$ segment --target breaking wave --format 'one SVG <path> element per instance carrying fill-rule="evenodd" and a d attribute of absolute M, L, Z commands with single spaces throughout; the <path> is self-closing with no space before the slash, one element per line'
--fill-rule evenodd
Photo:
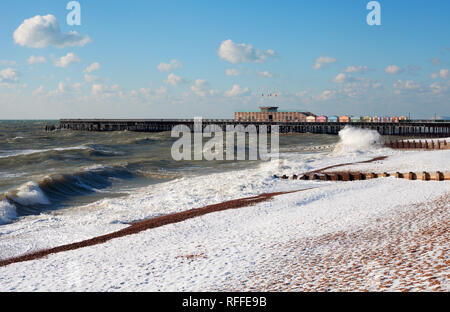
<path fill-rule="evenodd" d="M 380 147 L 381 139 L 381 135 L 377 131 L 368 129 L 359 128 L 355 128 L 350 126 L 347 126 L 339 132 L 340 141 L 337 144 L 333 151 L 333 154 L 359 153 L 363 152 Z"/>
<path fill-rule="evenodd" d="M 94 166 L 83 171 L 70 174 L 57 174 L 45 177 L 38 182 L 30 181 L 23 184 L 17 188 L 9 191 L 0 196 L 0 224 L 13 222 L 18 216 L 23 215 L 38 214 L 43 211 L 56 209 L 62 207 L 64 202 L 69 200 L 75 196 L 85 195 L 109 187 L 112 183 L 111 178 L 127 179 L 131 178 L 135 175 L 125 167 L 113 167 L 101 166 Z"/>

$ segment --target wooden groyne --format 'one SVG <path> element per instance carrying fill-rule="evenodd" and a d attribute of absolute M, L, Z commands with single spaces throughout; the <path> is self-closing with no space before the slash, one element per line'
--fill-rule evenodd
<path fill-rule="evenodd" d="M 399 140 L 395 141 L 391 141 L 383 145 L 387 147 L 395 149 L 425 149 L 429 150 L 440 149 L 450 149 L 450 144 L 445 140 L 408 140 L 404 141 L 403 140 Z"/>
<path fill-rule="evenodd" d="M 284 175 L 280 177 L 275 176 L 275 178 L 298 180 L 305 180 L 328 181 L 346 181 L 367 180 L 371 179 L 389 177 L 402 178 L 410 180 L 435 181 L 441 181 L 450 180 L 450 172 L 442 172 L 438 171 L 434 172 L 412 172 L 402 173 L 398 172 L 392 173 L 385 172 L 381 173 L 367 172 L 358 172 L 340 172 L 318 173 L 312 173 L 301 175 L 294 175 L 290 176 Z"/>
<path fill-rule="evenodd" d="M 202 119 L 203 128 L 209 125 L 215 125 L 225 131 L 227 126 L 255 126 L 258 133 L 261 126 L 266 126 L 270 131 L 270 126 L 279 125 L 279 133 L 304 133 L 337 134 L 346 126 L 350 125 L 354 127 L 370 129 L 378 131 L 382 135 L 416 136 L 437 137 L 450 137 L 450 121 L 419 121 L 391 122 L 382 123 L 378 122 L 354 122 L 350 123 L 330 122 L 248 122 L 236 121 L 232 119 Z M 124 131 L 149 132 L 158 132 L 171 131 L 174 126 L 179 125 L 184 125 L 193 131 L 194 127 L 194 119 L 61 119 L 57 126 L 49 126 L 47 130 L 55 130 L 60 129 L 64 130 L 87 131 Z"/>

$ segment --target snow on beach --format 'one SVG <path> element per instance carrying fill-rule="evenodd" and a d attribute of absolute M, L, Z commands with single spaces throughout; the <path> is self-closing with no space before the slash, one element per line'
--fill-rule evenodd
<path fill-rule="evenodd" d="M 15 222 L 0 227 L 0 260 L 42 249 L 79 241 L 128 227 L 126 223 L 221 202 L 227 200 L 270 192 L 314 188 L 305 191 L 278 196 L 272 200 L 248 207 L 218 212 L 115 239 L 99 245 L 51 255 L 45 258 L 0 267 L 0 291 L 56 291 L 197 291 L 220 290 L 403 290 L 448 290 L 448 239 L 442 239 L 446 232 L 433 236 L 433 251 L 421 238 L 420 232 L 448 220 L 450 181 L 413 181 L 391 178 L 346 182 L 327 182 L 280 180 L 272 178 L 274 174 L 296 174 L 336 164 L 365 160 L 388 154 L 388 159 L 366 164 L 357 164 L 373 171 L 379 167 L 386 171 L 448 170 L 449 151 L 395 151 L 376 146 L 377 140 L 373 133 L 363 133 L 370 141 L 350 137 L 361 135 L 355 131 L 334 153 L 323 152 L 310 155 L 287 154 L 281 160 L 264 163 L 257 168 L 180 179 L 144 188 L 124 198 L 109 199 L 85 206 L 34 216 L 23 217 Z M 374 253 L 392 249 L 396 242 L 403 248 L 397 254 L 406 257 L 392 260 L 410 260 L 410 267 L 399 273 L 386 257 L 368 257 Z M 418 276 L 411 267 L 432 275 L 432 282 L 413 281 L 412 276 Z M 418 245 L 417 259 L 406 254 L 411 242 Z M 413 239 L 405 241 L 405 233 L 409 233 Z M 10 206 L 5 217 L 12 217 Z"/>

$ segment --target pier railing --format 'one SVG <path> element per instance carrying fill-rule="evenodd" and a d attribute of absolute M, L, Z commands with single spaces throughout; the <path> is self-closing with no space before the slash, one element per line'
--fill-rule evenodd
<path fill-rule="evenodd" d="M 278 125 L 280 133 L 307 133 L 338 134 L 340 130 L 349 125 L 354 127 L 370 129 L 378 131 L 381 135 L 398 135 L 440 137 L 450 137 L 450 121 L 429 121 L 413 120 L 398 122 L 352 122 L 348 123 L 334 122 L 266 122 L 244 121 L 237 121 L 233 119 L 202 119 L 203 127 L 214 124 L 220 127 L 224 132 L 227 126 L 243 125 L 245 127 L 249 125 L 254 125 L 258 131 L 260 126 L 269 126 Z M 174 126 L 182 124 L 193 130 L 194 123 L 194 119 L 61 119 L 58 126 L 47 127 L 47 130 L 53 130 L 57 129 L 83 131 L 121 131 L 158 132 L 171 131 Z"/>

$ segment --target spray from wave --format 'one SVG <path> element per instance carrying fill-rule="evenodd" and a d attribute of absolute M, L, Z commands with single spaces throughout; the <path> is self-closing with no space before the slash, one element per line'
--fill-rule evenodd
<path fill-rule="evenodd" d="M 377 131 L 368 129 L 351 127 L 352 126 L 347 126 L 339 132 L 340 140 L 333 151 L 333 154 L 361 153 L 375 149 L 380 147 L 381 139 L 381 135 Z"/>
<path fill-rule="evenodd" d="M 8 200 L 4 199 L 3 199 L 1 200 L 0 201 L 0 225 L 2 225 L 14 222 L 18 217 L 14 204 L 13 206 Z"/>

